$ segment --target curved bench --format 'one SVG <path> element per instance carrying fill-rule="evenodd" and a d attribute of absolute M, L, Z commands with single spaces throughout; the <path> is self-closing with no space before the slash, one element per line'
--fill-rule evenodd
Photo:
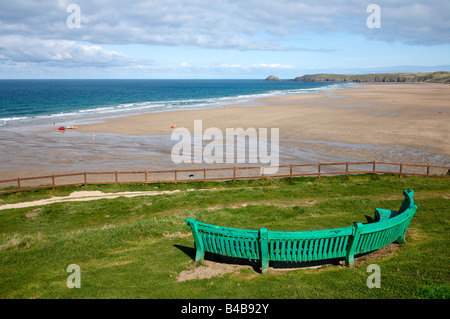
<path fill-rule="evenodd" d="M 269 266 L 269 261 L 313 261 L 337 258 L 345 258 L 346 266 L 352 266 L 355 255 L 368 252 L 382 248 L 397 240 L 403 244 L 406 230 L 417 208 L 413 200 L 414 190 L 402 191 L 405 197 L 399 211 L 376 208 L 373 223 L 366 224 L 356 223 L 352 226 L 325 230 L 303 231 L 268 231 L 265 227 L 258 230 L 249 230 L 224 227 L 202 223 L 194 219 L 186 219 L 186 225 L 190 226 L 193 234 L 196 250 L 196 261 L 203 260 L 205 252 L 209 252 L 231 257 L 260 260 L 262 272 L 266 273 Z"/>

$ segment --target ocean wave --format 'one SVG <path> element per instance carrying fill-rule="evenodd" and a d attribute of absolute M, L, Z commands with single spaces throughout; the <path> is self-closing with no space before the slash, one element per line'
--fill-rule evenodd
<path fill-rule="evenodd" d="M 28 117 L 12 117 L 8 118 L 0 118 L 0 121 L 5 121 L 3 122 L 18 120 L 25 119 Z"/>
<path fill-rule="evenodd" d="M 59 123 L 66 121 L 73 121 L 80 120 L 86 117 L 91 117 L 95 115 L 100 115 L 104 116 L 111 115 L 116 115 L 122 113 L 145 112 L 143 111 L 154 112 L 163 112 L 168 110 L 187 109 L 195 109 L 221 107 L 238 103 L 242 103 L 263 98 L 297 94 L 310 94 L 313 92 L 329 92 L 341 87 L 347 87 L 351 84 L 332 83 L 323 86 L 308 88 L 300 88 L 273 90 L 261 93 L 247 94 L 242 94 L 231 96 L 208 97 L 202 98 L 175 99 L 156 101 L 141 101 L 117 104 L 118 105 L 104 105 L 95 107 L 50 114 L 31 116 L 15 116 L 0 118 L 0 126 L 12 124 L 28 123 L 36 120 L 41 121 L 48 120 L 52 120 Z"/>
<path fill-rule="evenodd" d="M 29 117 L 10 117 L 8 118 L 0 118 L 0 127 L 5 126 L 10 123 L 12 122 L 16 122 L 25 120 Z"/>

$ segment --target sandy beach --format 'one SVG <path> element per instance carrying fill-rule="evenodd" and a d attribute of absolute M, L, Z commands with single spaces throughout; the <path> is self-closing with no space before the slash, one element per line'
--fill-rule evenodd
<path fill-rule="evenodd" d="M 230 105 L 220 108 L 148 113 L 133 116 L 112 118 L 96 124 L 77 123 L 78 129 L 60 133 L 50 123 L 47 130 L 36 132 L 9 131 L 2 132 L 3 160 L 0 166 L 0 180 L 11 178 L 89 171 L 140 170 L 203 168 L 213 164 L 174 164 L 170 154 L 175 141 L 170 140 L 171 125 L 187 128 L 193 133 L 194 120 L 202 120 L 203 130 L 214 127 L 219 129 L 225 134 L 227 128 L 278 128 L 280 136 L 280 164 L 304 164 L 321 162 L 370 161 L 383 161 L 450 166 L 450 148 L 447 143 L 450 132 L 450 86 L 442 84 L 395 84 L 374 83 L 317 94 L 289 95 L 255 100 L 239 105 Z"/>
<path fill-rule="evenodd" d="M 129 135 L 171 134 L 171 124 L 193 130 L 194 120 L 203 120 L 203 128 L 216 127 L 225 132 L 225 128 L 280 128 L 280 138 L 299 141 L 322 141 L 340 143 L 412 148 L 446 156 L 450 155 L 450 148 L 447 143 L 450 132 L 450 86 L 442 84 L 421 84 L 364 84 L 356 88 L 335 90 L 332 94 L 293 95 L 262 99 L 251 102 L 259 106 L 231 106 L 218 109 L 193 110 L 159 113 L 150 113 L 137 116 L 118 118 L 99 124 L 80 126 L 79 131 L 89 133 L 113 133 Z"/>

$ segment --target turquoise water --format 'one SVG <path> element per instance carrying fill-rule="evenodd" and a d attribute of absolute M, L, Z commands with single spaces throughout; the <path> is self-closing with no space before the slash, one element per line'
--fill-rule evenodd
<path fill-rule="evenodd" d="M 342 84 L 326 83 L 306 83 L 289 81 L 269 82 L 258 80 L 0 80 L 0 126 L 4 126 L 49 120 L 60 121 L 89 116 L 119 115 L 128 112 L 155 112 L 194 108 L 202 108 L 221 107 L 231 103 L 244 102 L 257 98 L 292 94 L 297 94 L 327 91 L 342 86 Z"/>

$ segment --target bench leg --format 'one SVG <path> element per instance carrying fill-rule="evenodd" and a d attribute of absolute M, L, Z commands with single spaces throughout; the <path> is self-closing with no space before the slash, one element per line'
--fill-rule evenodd
<path fill-rule="evenodd" d="M 352 254 L 350 255 L 349 253 L 347 256 L 346 254 L 345 260 L 346 266 L 351 267 L 353 266 L 354 262 L 354 255 Z"/>
<path fill-rule="evenodd" d="M 348 267 L 352 267 L 354 263 L 354 256 L 357 252 L 356 253 L 356 249 L 360 236 L 361 230 L 364 224 L 360 223 L 355 223 L 353 227 L 354 227 L 353 234 L 349 239 L 349 241 L 346 252 L 345 260 L 346 264 Z"/>
<path fill-rule="evenodd" d="M 197 245 L 196 246 L 196 252 L 195 261 L 203 261 L 205 252 L 204 251 L 203 249 L 199 249 Z"/>
<path fill-rule="evenodd" d="M 268 238 L 268 230 L 265 228 L 261 228 L 259 232 L 260 246 L 261 269 L 261 270 L 263 274 L 267 273 L 269 267 L 269 263 Z"/>
<path fill-rule="evenodd" d="M 199 232 L 197 226 L 197 221 L 194 219 L 186 219 L 186 224 L 190 226 L 193 234 L 196 252 L 195 261 L 200 261 L 204 259 L 204 256 L 205 252 L 203 244 L 200 233 Z"/>
<path fill-rule="evenodd" d="M 269 265 L 269 261 L 267 260 L 262 260 L 261 263 L 261 270 L 262 274 L 267 274 L 268 272 Z"/>
<path fill-rule="evenodd" d="M 407 232 L 403 232 L 401 236 L 397 239 L 397 242 L 400 244 L 404 244 L 405 242 L 405 233 Z"/>

